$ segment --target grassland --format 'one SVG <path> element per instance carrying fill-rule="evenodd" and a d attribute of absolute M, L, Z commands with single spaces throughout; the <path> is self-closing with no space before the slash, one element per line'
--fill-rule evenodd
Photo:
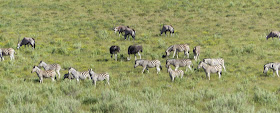
<path fill-rule="evenodd" d="M 105 112 L 214 112 L 280 112 L 279 97 L 280 88 L 278 76 L 273 76 L 271 70 L 266 76 L 262 72 L 264 63 L 279 61 L 280 40 L 276 39 L 265 40 L 265 36 L 272 30 L 279 30 L 280 25 L 279 0 L 253 0 L 249 1 L 239 0 L 199 0 L 103 0 L 1 0 L 0 5 L 0 48 L 11 47 L 15 49 L 19 37 L 34 37 L 36 41 L 36 50 L 22 47 L 17 53 L 15 61 L 10 61 L 7 56 L 5 61 L 0 63 L 0 112 Z M 176 79 L 174 83 L 171 83 L 165 67 L 158 76 L 155 69 L 150 69 L 150 73 L 141 74 L 142 67 L 133 68 L 134 62 L 124 60 L 127 55 L 127 46 L 134 44 L 140 44 L 144 46 L 143 59 L 159 59 L 164 66 L 166 59 L 161 58 L 166 48 L 171 45 L 179 43 L 188 43 L 192 47 L 199 45 L 203 48 L 200 58 L 224 58 L 227 72 L 223 72 L 222 78 L 218 79 L 217 74 L 212 74 L 211 81 L 207 80 L 203 71 L 186 72 L 183 79 Z M 73 67 L 80 71 L 84 71 L 91 67 L 96 73 L 107 72 L 111 75 L 110 86 L 98 81 L 96 89 L 88 79 L 80 82 L 59 79 L 54 83 L 49 79 L 44 79 L 44 84 L 39 84 L 37 75 L 31 72 L 33 66 L 38 64 L 41 60 L 50 63 L 58 63 L 63 67 L 62 74 L 67 73 L 67 67 Z M 136 40 L 125 41 L 123 37 L 119 37 L 111 30 L 117 25 L 128 25 L 136 30 Z M 160 30 L 163 24 L 171 24 L 175 29 L 175 36 L 159 36 Z M 109 49 L 110 45 L 119 45 L 121 49 L 118 62 L 110 58 Z M 197 67 L 197 61 L 193 65 Z"/>

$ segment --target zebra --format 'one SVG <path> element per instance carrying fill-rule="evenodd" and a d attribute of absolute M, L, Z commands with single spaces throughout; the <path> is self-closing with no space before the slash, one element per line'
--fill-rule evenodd
<path fill-rule="evenodd" d="M 145 60 L 139 59 L 141 60 L 135 60 L 135 63 L 134 68 L 135 68 L 140 65 L 141 66 L 143 67 L 142 74 L 144 73 L 145 69 L 149 72 L 148 68 L 152 68 L 156 67 L 157 71 L 157 75 L 160 71 L 161 69 L 162 71 L 162 67 L 161 64 L 159 60 Z"/>
<path fill-rule="evenodd" d="M 212 66 L 207 64 L 207 63 L 204 62 L 200 62 L 198 66 L 198 70 L 199 69 L 202 67 L 204 70 L 206 74 L 206 78 L 207 76 L 210 81 L 210 73 L 218 73 L 220 79 L 222 72 L 222 66 L 220 65 L 216 65 Z"/>
<path fill-rule="evenodd" d="M 4 56 L 10 56 L 10 60 L 14 60 L 14 58 L 15 50 L 12 48 L 1 48 L 0 51 L 0 55 L 1 61 L 4 61 Z"/>
<path fill-rule="evenodd" d="M 110 85 L 109 80 L 109 74 L 107 73 L 102 73 L 98 74 L 96 73 L 91 69 L 89 69 L 89 73 L 91 77 L 91 79 L 92 79 L 95 86 L 96 88 L 96 83 L 97 81 L 101 81 L 106 80 L 108 85 Z"/>
<path fill-rule="evenodd" d="M 186 72 L 188 67 L 191 71 L 192 70 L 191 65 L 193 67 L 192 61 L 189 59 L 169 59 L 167 60 L 166 61 L 166 68 L 169 68 L 170 64 L 171 65 L 175 66 L 175 71 L 177 71 L 179 67 L 186 67 Z"/>
<path fill-rule="evenodd" d="M 127 57 L 127 60 L 130 60 L 131 59 L 130 54 L 134 54 L 135 58 L 136 61 L 137 59 L 136 54 L 137 52 L 140 57 L 141 60 L 141 56 L 140 52 L 144 51 L 143 50 L 141 45 L 130 45 L 128 48 L 128 53 L 129 57 Z"/>
<path fill-rule="evenodd" d="M 126 28 L 124 31 L 125 33 L 124 37 L 126 41 L 127 36 L 128 38 L 129 40 L 129 36 L 130 34 L 135 41 L 136 30 L 135 32 L 135 30 L 130 28 Z"/>
<path fill-rule="evenodd" d="M 278 62 L 274 62 L 276 63 L 269 63 L 264 65 L 264 69 L 263 73 L 266 74 L 269 69 L 272 69 L 273 71 L 273 75 L 275 75 L 275 71 L 278 77 L 279 77 L 278 71 L 280 68 L 280 63 Z"/>
<path fill-rule="evenodd" d="M 68 75 L 69 73 L 68 78 L 71 79 L 71 77 L 75 78 L 79 83 L 79 79 L 82 79 L 83 80 L 87 78 L 91 79 L 89 72 L 89 71 L 80 72 L 71 67 L 70 67 L 68 71 Z M 71 75 L 73 76 L 70 76 Z"/>
<path fill-rule="evenodd" d="M 178 44 L 180 45 L 175 45 L 169 46 L 167 50 L 165 51 L 166 55 L 161 56 L 164 58 L 169 56 L 171 51 L 174 51 L 173 58 L 175 57 L 175 54 L 177 54 L 177 58 L 178 58 L 178 54 L 180 54 L 177 52 L 181 52 L 184 51 L 184 56 L 185 54 L 184 58 L 187 54 L 187 58 L 189 58 L 189 52 L 190 48 L 188 44 Z"/>
<path fill-rule="evenodd" d="M 20 41 L 19 41 L 17 45 L 18 45 L 17 48 L 18 49 L 23 45 L 25 45 L 25 48 L 27 44 L 28 46 L 31 45 L 34 50 L 35 48 L 35 39 L 33 38 L 25 37 Z"/>
<path fill-rule="evenodd" d="M 53 70 L 45 70 L 45 71 L 40 69 L 39 67 L 35 66 L 34 66 L 31 72 L 31 73 L 36 72 L 39 78 L 40 83 L 43 83 L 43 78 L 50 78 L 51 76 L 52 81 L 56 81 L 54 80 L 56 77 L 56 72 Z"/>
<path fill-rule="evenodd" d="M 119 35 L 119 37 L 121 33 L 124 32 L 125 29 L 130 27 L 128 26 L 117 26 L 119 27 L 115 27 L 114 30 L 116 34 L 118 31 Z"/>
<path fill-rule="evenodd" d="M 39 65 L 38 66 L 39 68 L 42 67 L 46 70 L 54 70 L 59 76 L 60 79 L 60 74 L 61 66 L 58 64 L 48 64 L 43 61 L 40 61 Z"/>
<path fill-rule="evenodd" d="M 280 41 L 280 32 L 278 31 L 271 31 L 266 37 L 267 41 L 270 37 L 274 38 L 272 37 L 278 37 Z"/>
<path fill-rule="evenodd" d="M 202 47 L 198 46 L 195 46 L 193 50 L 195 62 L 196 61 L 199 59 L 200 53 L 200 48 Z"/>
<path fill-rule="evenodd" d="M 205 58 L 207 59 L 203 59 L 203 63 L 204 62 L 212 66 L 217 65 L 222 65 L 222 66 L 226 72 L 226 69 L 224 65 L 224 59 L 220 58 L 215 59 Z"/>
<path fill-rule="evenodd" d="M 111 46 L 109 50 L 110 50 L 111 57 L 111 59 L 114 54 L 115 58 L 115 61 L 117 61 L 117 53 L 121 52 L 120 51 L 120 47 L 118 46 Z"/>
<path fill-rule="evenodd" d="M 161 32 L 161 36 L 163 32 L 164 32 L 166 36 L 166 32 L 169 31 L 171 36 L 172 36 L 173 33 L 174 35 L 174 28 L 170 25 L 163 25 Z"/>
<path fill-rule="evenodd" d="M 168 67 L 168 72 L 172 82 L 174 81 L 175 77 L 179 77 L 179 75 L 181 79 L 182 78 L 184 74 L 185 73 L 181 70 L 179 70 L 175 71 L 170 68 L 172 67 Z"/>

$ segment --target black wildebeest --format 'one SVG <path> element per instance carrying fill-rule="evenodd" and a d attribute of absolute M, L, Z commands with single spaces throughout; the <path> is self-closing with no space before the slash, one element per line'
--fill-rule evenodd
<path fill-rule="evenodd" d="M 135 32 L 135 30 L 130 28 L 126 28 L 124 31 L 125 33 L 124 37 L 126 41 L 127 36 L 128 37 L 128 39 L 130 34 L 135 41 L 136 30 Z"/>
<path fill-rule="evenodd" d="M 267 41 L 270 37 L 274 38 L 272 37 L 278 37 L 280 41 L 280 32 L 278 31 L 271 31 L 266 37 Z"/>
<path fill-rule="evenodd" d="M 161 32 L 161 36 L 163 32 L 164 32 L 166 36 L 166 32 L 169 31 L 172 37 L 172 34 L 174 34 L 174 28 L 170 25 L 163 25 Z"/>
<path fill-rule="evenodd" d="M 17 49 L 19 49 L 22 45 L 26 45 L 24 46 L 29 45 L 27 46 L 31 45 L 34 50 L 35 48 L 35 40 L 36 39 L 32 38 L 25 37 L 20 41 L 18 43 Z"/>
<path fill-rule="evenodd" d="M 129 60 L 130 60 L 131 56 L 130 58 L 130 54 L 134 54 L 135 58 L 135 60 L 137 60 L 136 53 L 137 55 L 137 52 L 140 57 L 141 60 L 141 56 L 140 52 L 144 51 L 142 50 L 142 46 L 140 45 L 132 45 L 128 47 L 128 52 L 129 58 L 126 59 Z"/>
<path fill-rule="evenodd" d="M 111 59 L 114 54 L 115 57 L 116 62 L 117 60 L 117 53 L 121 52 L 120 51 L 120 47 L 118 46 L 112 45 L 114 46 L 111 46 L 109 50 L 110 50 L 111 57 Z"/>
<path fill-rule="evenodd" d="M 126 28 L 129 28 L 129 26 L 117 26 L 119 27 L 115 27 L 114 30 L 116 34 L 118 31 L 120 37 L 120 34 L 124 32 Z"/>

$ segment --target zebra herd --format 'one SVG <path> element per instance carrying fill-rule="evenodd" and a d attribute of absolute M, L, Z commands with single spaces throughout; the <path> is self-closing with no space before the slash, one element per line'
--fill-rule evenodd
<path fill-rule="evenodd" d="M 189 57 L 190 48 L 189 44 L 176 44 L 168 47 L 165 52 L 165 55 L 162 55 L 162 58 L 166 58 L 170 56 L 170 55 L 173 50 L 173 55 L 171 59 L 166 59 L 166 67 L 172 82 L 173 82 L 176 77 L 182 78 L 184 74 L 184 70 L 179 70 L 180 67 L 185 67 L 187 73 L 188 69 L 192 71 L 193 65 L 192 61 Z M 127 61 L 131 60 L 130 54 L 133 54 L 135 58 L 135 63 L 134 67 L 143 66 L 142 75 L 146 69 L 149 73 L 149 68 L 156 68 L 158 75 L 162 68 L 160 60 L 145 60 L 141 58 L 141 52 L 143 51 L 143 47 L 140 45 L 132 45 L 128 47 L 128 54 Z M 101 81 L 106 80 L 108 85 L 110 85 L 109 80 L 110 78 L 108 73 L 95 73 L 91 68 L 86 71 L 80 72 L 73 68 L 69 66 L 68 73 L 64 75 L 64 79 L 68 78 L 69 79 L 76 79 L 77 81 L 87 79 L 87 78 L 91 80 L 96 87 L 96 81 Z M 43 84 L 43 78 L 51 78 L 53 82 L 56 78 L 57 73 L 59 79 L 61 74 L 60 75 L 61 66 L 58 64 L 48 64 L 44 61 L 40 61 L 38 65 L 33 67 L 31 73 L 36 73 L 39 78 L 39 82 Z M 221 79 L 222 70 L 226 71 L 224 63 L 224 59 L 220 58 L 214 59 L 206 58 L 198 63 L 197 69 L 203 68 L 206 75 L 210 81 L 210 73 L 217 73 Z M 125 40 L 131 36 L 135 41 L 136 31 L 128 26 L 119 26 L 114 28 L 115 33 L 119 32 L 119 37 L 124 31 L 124 36 Z M 16 52 L 13 48 L 0 48 L 0 57 L 2 62 L 5 56 L 10 56 L 10 60 L 14 60 Z M 31 45 L 32 48 L 35 49 L 35 38 L 24 37 L 21 41 L 18 41 L 17 48 L 18 50 L 23 45 Z M 272 69 L 274 75 L 275 71 L 279 78 L 278 70 L 280 69 L 280 63 L 276 62 L 277 63 L 269 63 L 264 65 L 264 69 L 263 73 L 267 73 L 268 69 Z M 114 45 L 109 48 L 111 59 L 114 55 L 116 62 L 117 60 L 117 55 L 120 51 L 120 46 Z M 170 32 L 170 36 L 174 35 L 174 28 L 170 25 L 163 25 L 160 34 Z M 193 49 L 194 60 L 198 61 L 200 56 L 201 48 L 200 46 L 195 46 Z M 271 37 L 279 37 L 280 41 L 280 31 L 271 31 L 266 37 L 267 40 Z M 179 52 L 184 52 L 184 59 L 179 59 Z M 136 54 L 140 55 L 138 61 L 136 55 Z M 170 65 L 172 65 L 176 68 L 173 70 Z M 44 70 L 40 69 L 43 66 Z M 175 59 L 175 54 L 177 59 Z"/>

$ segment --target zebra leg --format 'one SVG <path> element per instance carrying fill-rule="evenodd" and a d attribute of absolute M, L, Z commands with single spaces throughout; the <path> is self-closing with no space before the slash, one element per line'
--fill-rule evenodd
<path fill-rule="evenodd" d="M 192 69 L 190 65 L 188 67 L 192 72 Z"/>
<path fill-rule="evenodd" d="M 179 67 L 180 66 L 176 66 L 175 71 L 177 71 Z"/>
<path fill-rule="evenodd" d="M 60 79 L 60 74 L 59 70 L 56 70 L 56 71 L 59 76 Z"/>
<path fill-rule="evenodd" d="M 210 81 L 210 73 L 207 73 L 207 75 Z"/>
<path fill-rule="evenodd" d="M 187 57 L 188 59 L 189 57 L 189 51 L 188 50 L 186 51 Z"/>
<path fill-rule="evenodd" d="M 278 69 L 277 67 L 276 73 L 279 78 Z"/>
<path fill-rule="evenodd" d="M 176 53 L 176 48 L 173 54 L 173 58 L 174 58 Z"/>
<path fill-rule="evenodd" d="M 52 82 L 56 81 L 55 80 L 54 81 L 55 77 L 50 78 L 52 79 Z"/>
<path fill-rule="evenodd" d="M 177 60 L 178 58 L 179 52 L 176 52 L 177 56 Z"/>
<path fill-rule="evenodd" d="M 172 78 L 172 82 L 174 82 L 175 77 L 173 75 Z"/>
<path fill-rule="evenodd" d="M 77 78 L 77 82 L 79 82 L 79 78 Z"/>
<path fill-rule="evenodd" d="M 226 73 L 226 69 L 224 65 L 224 61 L 222 65 Z"/>
<path fill-rule="evenodd" d="M 157 74 L 159 74 L 160 70 L 159 66 L 156 67 L 157 71 Z"/>
<path fill-rule="evenodd" d="M 219 78 L 220 80 L 221 77 L 221 71 L 218 72 Z"/>
<path fill-rule="evenodd" d="M 146 68 L 146 66 L 144 66 L 142 71 L 142 75 L 143 74 Z"/>
<path fill-rule="evenodd" d="M 141 55 L 139 51 L 138 54 L 140 57 L 141 60 Z"/>
<path fill-rule="evenodd" d="M 110 86 L 109 79 L 110 78 L 106 79 L 108 85 Z"/>

